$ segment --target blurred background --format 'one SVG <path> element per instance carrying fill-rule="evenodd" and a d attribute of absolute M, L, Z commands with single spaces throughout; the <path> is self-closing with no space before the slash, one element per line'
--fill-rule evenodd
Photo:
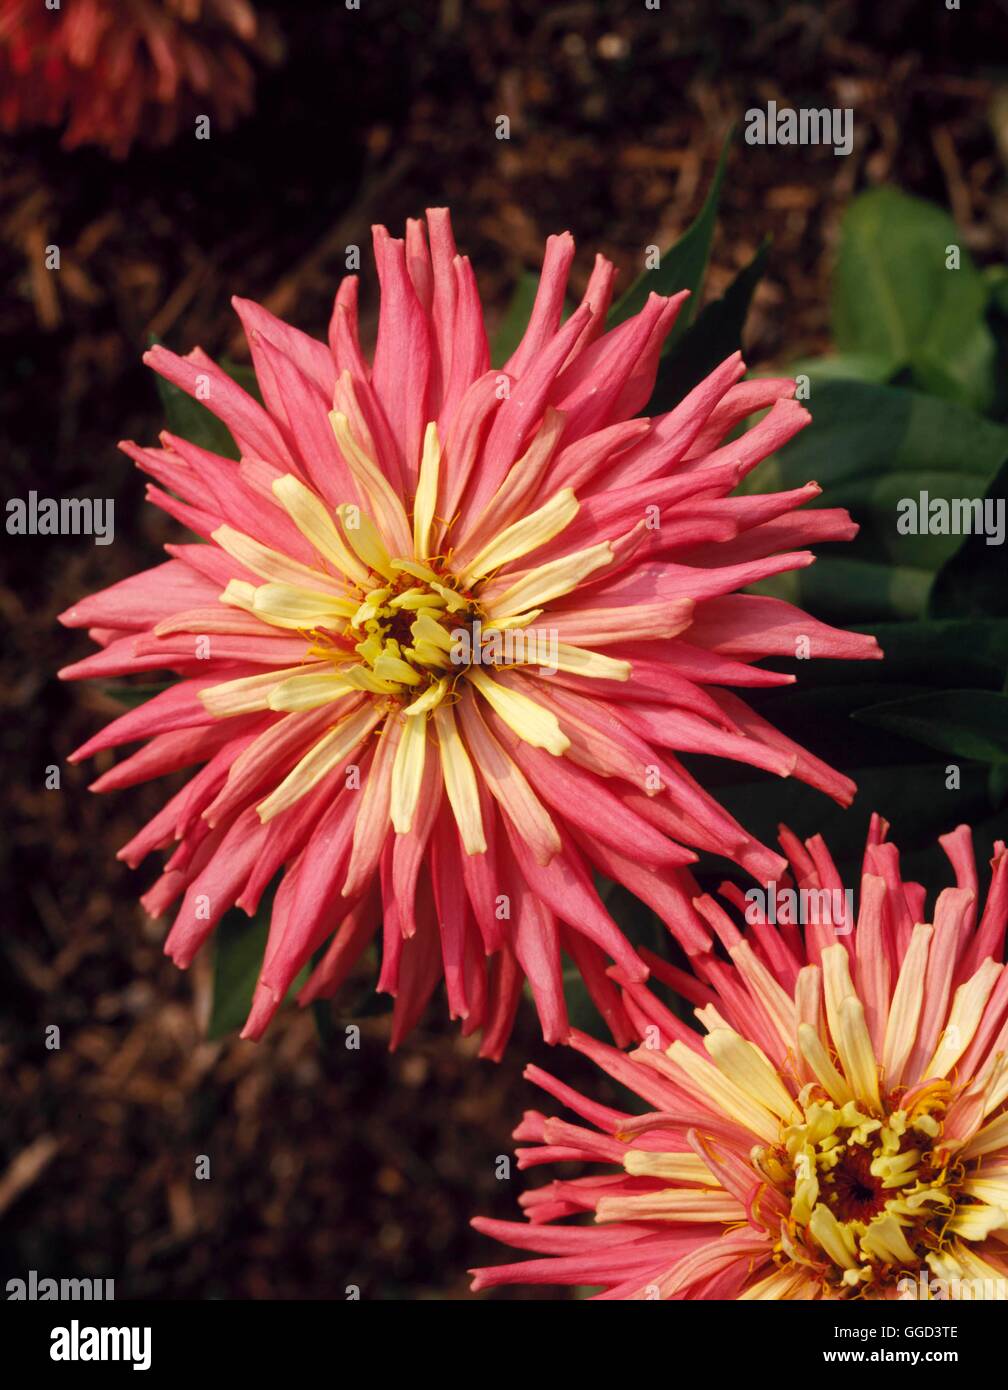
<path fill-rule="evenodd" d="M 207 50 L 220 61 L 210 105 L 197 95 L 168 139 L 155 112 L 139 108 L 129 150 L 65 144 L 66 112 L 51 126 L 0 91 L 0 266 L 0 441 L 5 495 L 115 497 L 115 545 L 96 547 L 85 537 L 4 537 L 2 582 L 3 926 L 0 936 L 0 1273 L 115 1278 L 117 1298 L 343 1298 L 349 1284 L 367 1298 L 466 1298 L 466 1267 L 504 1257 L 468 1228 L 473 1213 L 513 1216 L 525 1176 L 494 1176 L 523 1108 L 541 1103 L 520 1072 L 531 1060 L 612 1099 L 582 1059 L 545 1049 L 527 1003 L 503 1064 L 480 1062 L 435 1005 L 401 1053 L 389 1056 L 384 1008 L 343 1000 L 340 1015 L 362 1024 L 361 1051 L 322 1047 L 313 1016 L 285 1009 L 260 1045 L 207 1036 L 213 963 L 209 952 L 184 976 L 161 955 L 164 924 L 147 920 L 136 902 L 155 866 L 131 874 L 113 855 L 163 801 L 158 784 L 96 799 L 85 790 L 95 771 L 65 765 L 66 755 L 121 707 L 98 687 L 60 686 L 52 673 L 89 649 L 54 618 L 77 597 L 154 563 L 175 526 L 142 502 L 143 482 L 114 445 L 123 437 L 151 443 L 164 422 L 155 384 L 139 359 L 150 338 L 247 362 L 230 295 L 249 297 L 323 338 L 348 243 L 362 247 L 365 338 L 376 306 L 369 228 L 450 204 L 459 247 L 472 258 L 491 323 L 500 321 L 522 272 L 536 267 L 546 235 L 570 227 L 579 242 L 572 289 L 581 294 L 597 250 L 616 261 L 624 288 L 641 269 L 646 244 L 670 245 L 698 214 L 728 128 L 754 106 L 853 107 L 856 145 L 848 158 L 821 147 L 752 147 L 735 137 L 704 296 L 716 299 L 769 234 L 774 242 L 745 329 L 746 360 L 762 372 L 826 350 L 830 343 L 830 280 L 841 215 L 855 193 L 888 182 L 949 210 L 978 265 L 1003 260 L 1008 234 L 1008 8 L 999 0 L 950 12 L 942 2 L 782 3 L 778 0 L 669 0 L 649 11 L 642 0 L 477 0 L 256 3 L 253 35 L 242 3 L 207 3 Z M 26 6 L 2 0 L 0 43 L 10 45 Z M 194 115 L 211 110 L 211 139 L 194 139 Z M 194 1158 L 209 1155 L 211 1179 L 194 1181 Z M 45 247 L 60 247 L 60 272 L 45 270 Z M 45 769 L 61 765 L 61 789 L 45 790 Z M 511 140 L 494 138 L 498 115 L 510 117 Z M 820 730 L 809 723 L 802 740 L 821 753 Z M 60 1050 L 45 1049 L 47 1026 L 60 1027 Z M 228 72 L 241 89 L 227 110 Z M 861 836 L 871 807 L 853 810 Z M 139 0 L 118 6 L 122 24 Z"/>

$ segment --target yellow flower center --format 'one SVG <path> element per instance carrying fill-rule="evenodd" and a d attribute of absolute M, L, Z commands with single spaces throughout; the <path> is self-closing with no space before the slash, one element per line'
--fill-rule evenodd
<path fill-rule="evenodd" d="M 782 1126 L 779 1145 L 754 1150 L 753 1160 L 777 1189 L 790 1196 L 790 1219 L 784 1224 L 777 1250 L 779 1263 L 826 1264 L 820 1271 L 827 1282 L 852 1291 L 888 1280 L 894 1269 L 919 1270 L 929 1255 L 941 1249 L 946 1224 L 955 1216 L 960 1175 L 935 1145 L 951 1089 L 947 1082 L 937 1082 L 917 1094 L 908 1109 L 897 1106 L 875 1116 L 852 1099 L 842 1106 L 822 1097 L 821 1089 L 811 1084 L 798 1097 L 801 1122 Z"/>
<path fill-rule="evenodd" d="M 423 562 L 394 561 L 397 578 L 368 592 L 349 622 L 345 636 L 377 679 L 408 686 L 414 697 L 418 689 L 460 672 L 472 663 L 473 639 L 484 616 L 477 600 L 460 589 L 457 579 L 443 568 L 437 559 Z M 311 656 L 326 656 L 325 648 L 311 647 Z"/>

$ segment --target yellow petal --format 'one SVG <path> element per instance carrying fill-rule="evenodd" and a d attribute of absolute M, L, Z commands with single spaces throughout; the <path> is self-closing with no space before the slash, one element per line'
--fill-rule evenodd
<path fill-rule="evenodd" d="M 419 561 L 429 554 L 430 534 L 437 503 L 441 449 L 436 424 L 432 421 L 426 425 L 418 482 L 414 502 L 413 531 L 414 554 Z"/>
<path fill-rule="evenodd" d="M 396 557 L 391 563 L 392 572 L 408 573 L 430 585 L 438 582 L 438 575 L 429 565 L 416 561 Z"/>
<path fill-rule="evenodd" d="M 276 684 L 270 693 L 268 707 L 273 710 L 291 712 L 315 708 L 341 696 L 354 688 L 341 674 L 329 671 L 322 671 L 317 673 L 296 675 Z"/>
<path fill-rule="evenodd" d="M 878 1068 L 865 1018 L 863 1005 L 859 999 L 852 995 L 841 1001 L 839 1008 L 838 1033 L 834 1038 L 836 1048 L 855 1098 L 877 1113 L 882 1109 L 879 1091 Z"/>
<path fill-rule="evenodd" d="M 974 1281 L 971 1292 L 975 1298 L 979 1289 L 984 1299 L 1004 1301 L 1006 1297 L 1006 1280 L 1003 1270 L 991 1265 L 972 1247 L 957 1239 L 951 1245 L 948 1252 L 952 1264 L 970 1281 Z"/>
<path fill-rule="evenodd" d="M 883 1046 L 883 1067 L 887 1086 L 890 1090 L 900 1083 L 904 1069 L 917 1037 L 917 1028 L 923 997 L 926 970 L 933 929 L 930 924 L 916 924 L 901 966 L 889 1013 Z"/>
<path fill-rule="evenodd" d="M 561 841 L 555 824 L 518 767 L 493 736 L 480 715 L 477 697 L 466 688 L 456 708 L 469 748 L 479 769 L 482 780 L 517 832 L 530 847 L 538 863 L 545 865 L 561 850 Z"/>
<path fill-rule="evenodd" d="M 958 1155 L 963 1160 L 997 1152 L 1008 1147 L 1008 1113 L 1004 1113 L 975 1133 Z"/>
<path fill-rule="evenodd" d="M 272 793 L 256 807 L 261 821 L 265 822 L 292 805 L 349 756 L 360 744 L 371 730 L 385 715 L 381 705 L 367 704 L 329 730 L 303 757 Z"/>
<path fill-rule="evenodd" d="M 426 756 L 426 728 L 428 716 L 425 712 L 406 718 L 395 756 L 392 772 L 390 814 L 394 830 L 400 834 L 408 834 L 412 827 L 422 781 Z"/>
<path fill-rule="evenodd" d="M 720 1187 L 720 1180 L 707 1166 L 697 1154 L 689 1153 L 680 1154 L 658 1153 L 631 1149 L 626 1152 L 623 1159 L 624 1170 L 631 1176 L 644 1176 L 660 1178 L 675 1182 Z"/>
<path fill-rule="evenodd" d="M 849 965 L 850 960 L 846 947 L 838 942 L 822 950 L 821 962 L 823 974 L 823 991 L 828 1025 L 835 1044 L 839 1025 L 839 1007 L 842 1000 L 856 993 L 851 977 Z"/>
<path fill-rule="evenodd" d="M 489 619 L 482 624 L 484 632 L 497 629 L 502 631 L 527 626 L 542 613 L 543 609 L 531 609 L 523 613 L 510 615 L 494 619 Z"/>
<path fill-rule="evenodd" d="M 488 611 L 492 617 L 507 615 L 544 604 L 576 588 L 587 575 L 612 562 L 613 552 L 610 542 L 602 542 L 531 570 L 488 604 Z"/>
<path fill-rule="evenodd" d="M 916 1258 L 913 1250 L 909 1245 L 898 1222 L 892 1213 L 885 1212 L 877 1215 L 869 1223 L 859 1242 L 862 1255 L 866 1259 L 872 1259 L 887 1264 L 912 1265 Z"/>
<path fill-rule="evenodd" d="M 376 462 L 367 455 L 354 438 L 346 415 L 334 409 L 329 417 L 341 451 L 355 480 L 368 500 L 379 528 L 391 552 L 400 555 L 407 555 L 412 547 L 409 528 L 403 504 Z"/>
<path fill-rule="evenodd" d="M 744 1091 L 732 1080 L 723 1074 L 710 1062 L 699 1056 L 681 1042 L 675 1041 L 666 1053 L 670 1062 L 682 1070 L 693 1084 L 689 1089 L 699 1089 L 708 1102 L 713 1101 L 715 1110 L 721 1111 L 737 1123 L 768 1143 L 776 1143 L 779 1135 L 779 1124 L 773 1113 L 764 1106 L 760 1100 Z"/>
<path fill-rule="evenodd" d="M 379 677 L 373 669 L 362 664 L 357 664 L 344 668 L 340 673 L 353 688 L 376 694 L 385 694 L 400 693 L 401 687 L 397 682 Z"/>
<path fill-rule="evenodd" d="M 470 855 L 485 852 L 486 848 L 476 776 L 466 747 L 459 734 L 451 707 L 441 703 L 434 710 L 435 725 L 438 737 L 445 787 L 466 852 Z"/>
<path fill-rule="evenodd" d="M 406 653 L 419 664 L 429 667 L 437 667 L 448 670 L 452 665 L 449 657 L 442 648 L 424 639 L 415 640 L 411 648 L 406 649 Z"/>
<path fill-rule="evenodd" d="M 956 990 L 948 1022 L 940 1037 L 934 1056 L 922 1075 L 929 1078 L 945 1077 L 965 1051 L 971 1041 L 982 1018 L 989 997 L 1002 972 L 1002 966 L 987 958 L 971 978 Z"/>
<path fill-rule="evenodd" d="M 734 1222 L 745 1219 L 745 1209 L 737 1198 L 724 1191 L 713 1191 L 684 1188 L 669 1188 L 655 1192 L 624 1196 L 602 1197 L 597 1203 L 595 1220 L 600 1223 L 629 1221 L 702 1222 Z"/>
<path fill-rule="evenodd" d="M 949 1222 L 946 1228 L 949 1232 L 969 1241 L 980 1242 L 986 1239 L 991 1232 L 1008 1227 L 1008 1213 L 999 1207 L 991 1205 L 975 1205 L 966 1206 L 961 1204 L 957 1207 L 956 1214 Z"/>
<path fill-rule="evenodd" d="M 416 670 L 403 660 L 387 652 L 384 652 L 375 659 L 373 664 L 375 675 L 383 680 L 403 683 L 412 686 L 420 684 L 422 679 Z"/>
<path fill-rule="evenodd" d="M 729 1028 L 719 1028 L 704 1037 L 704 1046 L 721 1072 L 733 1082 L 746 1094 L 754 1098 L 779 1118 L 790 1123 L 800 1123 L 801 1113 L 781 1082 L 777 1073 L 761 1050 Z"/>
<path fill-rule="evenodd" d="M 854 1098 L 848 1084 L 833 1063 L 825 1046 L 814 1028 L 810 1024 L 802 1022 L 798 1028 L 798 1038 L 800 1051 L 818 1080 L 835 1104 L 841 1107 Z"/>
<path fill-rule="evenodd" d="M 980 1175 L 969 1179 L 962 1184 L 961 1191 L 964 1195 L 972 1196 L 982 1202 L 1008 1210 L 1008 1170 L 989 1170 L 984 1166 L 980 1171 Z"/>
<path fill-rule="evenodd" d="M 314 547 L 320 555 L 354 583 L 363 584 L 369 580 L 368 571 L 347 548 L 328 510 L 319 498 L 293 475 L 288 474 L 272 483 L 272 491 L 298 529 Z"/>
<path fill-rule="evenodd" d="M 422 609 L 436 611 L 444 608 L 445 604 L 442 598 L 421 587 L 414 587 L 390 598 L 388 606 L 393 609 L 402 609 L 410 611 L 418 611 Z"/>
<path fill-rule="evenodd" d="M 533 495 L 561 436 L 566 422 L 566 415 L 551 406 L 547 406 L 541 424 L 524 455 L 513 465 L 471 532 L 466 532 L 459 551 L 459 555 L 471 554 L 488 532 L 496 518 L 515 515 Z"/>
<path fill-rule="evenodd" d="M 738 1295 L 738 1301 L 791 1301 L 797 1299 L 813 1299 L 818 1297 L 819 1284 L 806 1273 L 791 1264 L 781 1269 L 777 1270 L 750 1286 Z"/>
<path fill-rule="evenodd" d="M 443 600 L 450 612 L 454 612 L 465 608 L 470 604 L 468 600 L 451 587 L 443 584 L 436 579 L 431 582 L 431 587 Z"/>
<path fill-rule="evenodd" d="M 819 1204 L 813 1212 L 808 1225 L 809 1232 L 834 1263 L 845 1269 L 852 1269 L 856 1267 L 856 1251 L 852 1232 L 838 1223 L 832 1211 L 823 1204 Z"/>
<path fill-rule="evenodd" d="M 472 665 L 467 672 L 467 677 L 506 724 L 521 738 L 532 746 L 542 748 L 557 756 L 563 754 L 571 742 L 562 731 L 555 715 L 528 697 L 501 684 L 478 667 Z"/>
<path fill-rule="evenodd" d="M 590 678 L 625 681 L 630 678 L 632 668 L 630 662 L 609 657 L 581 647 L 564 643 L 557 643 L 551 662 L 557 669 Z"/>
<path fill-rule="evenodd" d="M 436 708 L 446 696 L 448 689 L 448 679 L 443 677 L 431 685 L 409 705 L 404 708 L 402 713 L 407 716 L 429 712 Z"/>
<path fill-rule="evenodd" d="M 571 488 L 563 488 L 541 507 L 507 527 L 486 544 L 458 576 L 463 586 L 542 546 L 562 532 L 578 512 L 579 504 Z"/>
<path fill-rule="evenodd" d="M 245 581 L 230 579 L 220 597 L 220 602 L 250 613 L 254 612 L 254 601 L 257 586 Z"/>
<path fill-rule="evenodd" d="M 354 600 L 333 595 L 327 595 L 286 584 L 274 582 L 255 587 L 252 610 L 255 615 L 274 626 L 298 630 L 310 630 L 316 627 L 332 627 L 335 623 L 340 631 L 344 625 L 341 620 L 352 616 L 357 606 Z"/>
<path fill-rule="evenodd" d="M 209 713 L 219 717 L 229 716 L 268 709 L 270 693 L 289 677 L 301 678 L 306 668 L 297 666 L 288 668 L 270 670 L 264 673 L 232 680 L 203 689 L 199 694 L 199 698 Z"/>
<path fill-rule="evenodd" d="M 450 634 L 442 625 L 427 614 L 422 613 L 412 622 L 410 630 L 413 637 L 416 641 L 426 641 L 445 653 L 450 653 L 454 645 Z"/>
<path fill-rule="evenodd" d="M 358 506 L 351 504 L 343 504 L 337 510 L 344 534 L 351 548 L 367 567 L 388 579 L 394 579 L 395 573 L 386 545 L 371 519 Z"/>
<path fill-rule="evenodd" d="M 748 941 L 740 941 L 730 948 L 729 952 L 747 987 L 762 1006 L 785 1046 L 789 1046 L 795 1034 L 795 1011 L 794 1000 L 781 986 L 776 979 L 755 953 Z"/>
<path fill-rule="evenodd" d="M 254 573 L 267 580 L 303 587 L 329 594 L 339 593 L 339 582 L 320 571 L 314 570 L 262 544 L 225 524 L 212 532 L 212 538 L 220 547 Z"/>

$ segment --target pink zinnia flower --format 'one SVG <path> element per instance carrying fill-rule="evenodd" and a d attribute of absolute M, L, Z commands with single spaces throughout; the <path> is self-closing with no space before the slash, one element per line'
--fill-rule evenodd
<path fill-rule="evenodd" d="M 684 1024 L 637 984 L 625 981 L 625 1000 L 649 1043 L 629 1055 L 576 1033 L 569 1041 L 651 1108 L 633 1115 L 592 1102 L 534 1066 L 525 1073 L 584 1123 L 527 1112 L 515 1136 L 534 1146 L 518 1151 L 520 1168 L 572 1159 L 607 1165 L 599 1175 L 552 1182 L 522 1197 L 529 1223 L 476 1219 L 476 1228 L 513 1246 L 549 1257 L 474 1271 L 476 1288 L 512 1283 L 602 1285 L 604 1298 L 749 1299 L 1008 1297 L 1008 969 L 1002 964 L 1008 911 L 1008 851 L 997 841 L 986 908 L 977 926 L 978 880 L 970 830 L 963 825 L 941 839 L 958 884 L 942 891 L 929 915 L 921 885 L 903 881 L 886 823 L 872 817 L 855 926 L 832 859 L 819 836 L 802 845 L 787 831 L 781 837 L 793 867 L 793 883 L 765 915 L 730 885 L 722 890 L 750 923 L 743 932 L 709 896 L 692 902 L 694 925 L 718 943 L 693 961 L 695 975 L 657 964 L 654 971 L 694 1004 L 706 1037 Z M 796 894 L 804 891 L 808 927 L 793 926 Z M 552 1225 L 559 1218 L 588 1213 L 597 1225 Z"/>
<path fill-rule="evenodd" d="M 89 740 L 74 759 L 145 738 L 151 742 L 93 784 L 100 791 L 204 763 L 188 785 L 120 853 L 133 866 L 153 850 L 177 845 L 143 903 L 155 916 L 182 899 L 165 950 L 184 968 L 233 904 L 254 913 L 266 886 L 284 869 L 247 1036 L 258 1037 L 302 966 L 333 937 L 300 999 L 332 995 L 378 930 L 383 942 L 379 988 L 396 996 L 393 1044 L 413 1025 L 442 975 L 452 1015 L 483 1031 L 483 1053 L 499 1056 L 527 976 L 549 1041 L 567 1034 L 560 952 L 570 954 L 621 1042 L 634 1028 L 606 972 L 607 957 L 636 981 L 648 970 L 605 911 L 591 881 L 595 869 L 628 886 L 672 925 L 683 922 L 682 868 L 699 848 L 725 853 L 758 875 L 772 875 L 785 861 L 752 839 L 683 769 L 673 750 L 712 753 L 806 780 L 846 803 L 854 786 L 774 730 L 722 687 L 778 685 L 791 679 L 751 664 L 766 655 L 876 656 L 873 639 L 831 630 L 784 602 L 735 592 L 756 579 L 811 563 L 806 541 L 848 538 L 855 529 L 842 510 L 796 511 L 818 488 L 764 496 L 729 497 L 740 477 L 808 422 L 788 380 L 745 381 L 736 353 L 666 416 L 637 419 L 653 388 L 661 345 L 685 297 L 652 296 L 637 316 L 604 333 L 614 267 L 599 257 L 581 305 L 561 323 L 573 239 L 552 236 L 525 338 L 501 371 L 491 370 L 481 307 L 470 262 L 457 255 L 446 210 L 409 224 L 405 242 L 374 230 L 382 307 L 372 365 L 358 345 L 355 277 L 340 286 L 326 346 L 238 299 L 264 403 L 260 406 L 199 350 L 182 359 L 158 346 L 145 359 L 172 383 L 203 399 L 238 441 L 238 463 L 166 434 L 161 449 L 121 446 L 155 480 L 147 495 L 206 542 L 168 545 L 169 561 L 85 600 L 62 616 L 66 625 L 89 628 L 103 650 L 61 673 L 70 678 L 172 670 L 183 679 Z M 721 442 L 748 414 L 772 409 L 742 438 Z"/>
<path fill-rule="evenodd" d="M 226 128 L 251 109 L 255 75 L 249 57 L 268 53 L 253 6 L 246 0 L 70 0 L 58 9 L 48 10 L 42 0 L 0 0 L 0 127 L 8 132 L 36 125 L 66 125 L 63 142 L 66 149 L 89 143 L 106 147 L 117 158 L 125 155 L 136 138 L 157 145 L 173 139 L 182 122 L 210 113 Z"/>

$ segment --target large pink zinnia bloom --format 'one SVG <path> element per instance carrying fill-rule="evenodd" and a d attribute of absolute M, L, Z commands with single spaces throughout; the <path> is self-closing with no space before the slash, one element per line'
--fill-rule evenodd
<path fill-rule="evenodd" d="M 740 477 L 808 422 L 788 380 L 744 381 L 736 353 L 666 416 L 634 419 L 653 389 L 660 349 L 684 298 L 652 295 L 638 316 L 604 332 L 614 267 L 599 257 L 581 305 L 561 323 L 573 239 L 550 237 L 537 298 L 522 342 L 501 371 L 492 371 L 474 273 L 456 251 L 446 210 L 434 209 L 400 241 L 374 230 L 382 306 L 372 364 L 358 344 L 355 277 L 340 285 L 326 346 L 238 299 L 264 403 L 260 406 L 199 350 L 182 359 L 158 346 L 145 359 L 172 383 L 201 398 L 230 429 L 242 453 L 236 463 L 166 433 L 161 449 L 122 446 L 156 481 L 147 496 L 205 540 L 167 546 L 169 561 L 77 604 L 61 620 L 89 630 L 103 650 L 61 673 L 74 678 L 173 670 L 182 681 L 114 722 L 72 755 L 77 759 L 144 738 L 150 742 L 93 784 L 102 791 L 202 763 L 202 769 L 120 853 L 129 864 L 177 843 L 144 905 L 157 916 L 182 899 L 165 950 L 184 968 L 234 903 L 251 913 L 281 870 L 269 942 L 246 1036 L 258 1037 L 307 959 L 333 937 L 301 1000 L 332 995 L 378 930 L 383 940 L 379 988 L 396 996 L 393 1043 L 412 1026 L 442 975 L 450 1009 L 499 1056 L 527 976 L 548 1040 L 567 1034 L 560 952 L 571 955 L 621 1042 L 634 1031 L 606 970 L 607 957 L 637 981 L 648 971 L 604 909 L 590 877 L 596 869 L 627 886 L 672 925 L 683 923 L 683 868 L 697 848 L 721 852 L 764 877 L 784 862 L 754 840 L 683 770 L 674 751 L 708 752 L 802 779 L 847 802 L 854 786 L 778 733 L 723 686 L 772 686 L 791 679 L 750 664 L 767 655 L 876 656 L 873 639 L 831 630 L 784 602 L 735 592 L 755 580 L 812 562 L 804 543 L 850 537 L 855 528 L 842 510 L 797 511 L 818 489 L 731 498 Z M 741 438 L 720 442 L 752 411 L 771 410 Z"/>
<path fill-rule="evenodd" d="M 47 9 L 43 0 L 0 0 L 0 128 L 11 131 L 40 124 L 65 126 L 64 147 L 98 144 L 121 158 L 137 138 L 152 145 L 171 141 L 183 121 L 208 113 L 227 127 L 251 109 L 254 85 L 253 54 L 269 52 L 250 0 L 67 0 L 59 9 Z"/>
<path fill-rule="evenodd" d="M 1008 851 L 997 841 L 987 904 L 978 925 L 978 879 L 970 832 L 964 825 L 940 839 L 958 880 L 927 910 L 923 887 L 903 880 L 885 822 L 872 818 L 856 917 L 847 911 L 838 873 L 822 840 L 782 835 L 794 874 L 768 914 L 729 885 L 721 891 L 747 916 L 744 931 L 709 896 L 692 903 L 697 930 L 712 931 L 720 949 L 694 958 L 695 975 L 659 965 L 655 971 L 692 1003 L 705 1036 L 680 1022 L 642 987 L 625 980 L 625 997 L 648 1044 L 628 1055 L 577 1033 L 569 1041 L 651 1108 L 633 1115 L 593 1102 L 534 1066 L 525 1073 L 585 1124 L 528 1112 L 514 1136 L 534 1146 L 518 1151 L 520 1168 L 572 1159 L 606 1166 L 599 1175 L 548 1183 L 521 1198 L 529 1223 L 476 1219 L 476 1228 L 508 1244 L 549 1257 L 477 1270 L 474 1288 L 513 1283 L 601 1285 L 604 1298 L 685 1299 L 1008 1298 L 1008 968 L 1002 963 L 1008 914 Z M 783 894 L 805 889 L 806 927 L 780 924 L 795 911 Z M 589 1213 L 597 1225 L 552 1225 L 558 1218 Z"/>

